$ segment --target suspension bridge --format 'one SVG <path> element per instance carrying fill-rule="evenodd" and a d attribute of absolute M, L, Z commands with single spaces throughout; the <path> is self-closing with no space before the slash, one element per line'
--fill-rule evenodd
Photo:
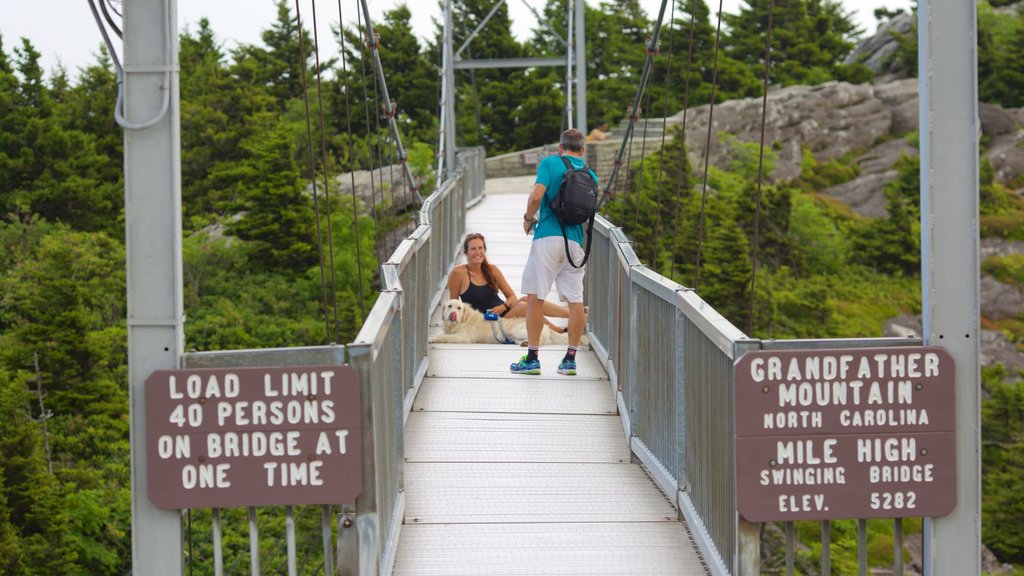
<path fill-rule="evenodd" d="M 353 343 L 304 348 L 185 353 L 181 271 L 181 225 L 175 0 L 149 0 L 125 4 L 123 88 L 116 113 L 125 131 L 130 386 L 132 407 L 133 569 L 135 574 L 231 573 L 344 574 L 761 574 L 761 525 L 742 516 L 738 499 L 741 483 L 736 365 L 750 352 L 917 348 L 940 345 L 956 361 L 955 505 L 950 513 L 924 520 L 924 574 L 980 574 L 977 283 L 963 282 L 964 273 L 978 270 L 978 175 L 974 5 L 956 0 L 920 1 L 923 281 L 925 330 L 921 338 L 811 341 L 760 341 L 732 325 L 691 290 L 646 268 L 619 227 L 599 216 L 586 278 L 590 348 L 580 354 L 580 377 L 509 378 L 506 367 L 520 352 L 507 345 L 427 345 L 428 334 L 438 331 L 437 308 L 466 231 L 481 232 L 500 248 L 490 254 L 517 287 L 529 239 L 516 231 L 531 180 L 486 179 L 483 150 L 455 148 L 454 70 L 471 66 L 565 65 L 569 117 L 586 126 L 582 2 L 572 3 L 567 55 L 556 62 L 468 62 L 455 59 L 450 1 L 444 4 L 444 55 L 438 190 L 420 201 L 417 229 L 401 241 L 381 266 L 381 293 Z M 183 520 L 193 512 L 154 506 L 147 448 L 148 379 L 157 371 L 302 366 L 347 366 L 358 374 L 358 493 L 302 507 L 282 506 L 286 532 L 270 550 L 260 548 L 260 504 L 247 507 L 248 549 L 234 557 L 223 541 L 227 521 L 219 507 L 209 508 L 212 537 L 210 558 L 187 557 Z M 605 185 L 612 187 L 635 121 L 667 2 L 663 2 L 617 161 Z M 406 159 L 380 59 L 374 63 L 398 159 Z M 821 519 L 820 574 L 830 574 L 830 519 Z M 902 516 L 893 513 L 895 573 L 903 573 Z M 859 573 L 866 575 L 868 523 L 857 516 Z M 795 529 L 785 522 L 787 573 L 794 573 Z M 800 461 L 812 462 L 812 444 L 800 444 Z M 551 366 L 559 351 L 544 348 L 541 361 Z M 778 507 L 810 506 L 795 499 Z M 376 37 L 366 20 L 366 38 Z"/>

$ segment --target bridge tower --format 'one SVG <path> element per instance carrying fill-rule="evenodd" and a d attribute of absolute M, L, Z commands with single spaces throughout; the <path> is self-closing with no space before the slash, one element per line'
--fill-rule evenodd
<path fill-rule="evenodd" d="M 960 0 L 921 0 L 918 5 L 921 189 L 922 310 L 925 345 L 944 346 L 956 362 L 957 506 L 948 517 L 925 520 L 924 548 L 924 574 L 938 576 L 968 576 L 980 574 L 981 511 L 980 417 L 979 160 L 980 122 L 978 108 L 977 47 L 977 3 Z"/>
<path fill-rule="evenodd" d="M 451 0 L 445 0 L 443 6 L 443 23 L 441 119 L 442 132 L 441 145 L 444 171 L 438 169 L 438 182 L 442 181 L 453 173 L 456 168 L 455 154 L 456 142 L 455 72 L 459 70 L 505 68 L 524 68 L 544 66 L 566 66 L 566 104 L 568 127 L 577 127 L 585 132 L 587 127 L 585 25 L 585 0 L 568 0 L 568 39 L 558 38 L 566 48 L 565 55 L 547 58 L 462 59 L 461 54 L 506 0 L 499 0 L 458 49 L 454 49 L 453 9 Z"/>

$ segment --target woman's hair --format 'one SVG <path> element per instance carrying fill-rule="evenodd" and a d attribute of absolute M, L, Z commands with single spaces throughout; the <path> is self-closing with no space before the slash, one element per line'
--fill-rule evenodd
<path fill-rule="evenodd" d="M 485 254 L 481 264 L 481 270 L 488 285 L 498 293 L 499 288 L 495 276 L 492 271 L 491 266 L 488 261 Z M 483 235 L 479 233 L 470 233 L 466 235 L 463 244 L 463 255 L 468 253 L 469 244 L 471 240 L 479 239 L 483 244 L 486 253 L 486 241 Z"/>

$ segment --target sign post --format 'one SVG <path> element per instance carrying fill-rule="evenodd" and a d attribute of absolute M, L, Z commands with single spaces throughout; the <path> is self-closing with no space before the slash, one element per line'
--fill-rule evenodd
<path fill-rule="evenodd" d="M 848 518 L 946 516 L 956 507 L 955 366 L 949 354 L 939 347 L 880 348 L 746 352 L 735 364 L 735 395 L 737 504 L 740 515 L 752 522 L 841 519 Z"/>

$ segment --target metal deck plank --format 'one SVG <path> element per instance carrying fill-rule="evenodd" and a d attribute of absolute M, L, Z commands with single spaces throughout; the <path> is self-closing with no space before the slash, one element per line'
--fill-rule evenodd
<path fill-rule="evenodd" d="M 436 411 L 589 414 L 609 415 L 617 413 L 617 405 L 606 380 L 562 378 L 552 381 L 509 375 L 509 377 L 482 380 L 475 378 L 425 378 L 413 406 L 414 411 Z"/>
<path fill-rule="evenodd" d="M 626 464 L 444 463 L 406 463 L 406 523 L 595 522 L 644 522 L 675 521 L 678 515 L 674 507 L 639 467 Z"/>
<path fill-rule="evenodd" d="M 426 376 L 433 377 L 488 378 L 505 378 L 512 376 L 508 367 L 526 353 L 525 348 L 513 345 L 487 344 L 430 344 L 429 363 Z M 577 353 L 578 376 L 573 377 L 557 375 L 556 369 L 565 352 L 565 345 L 542 346 L 539 357 L 542 375 L 514 375 L 522 379 L 555 379 L 569 381 L 585 378 L 607 380 L 607 375 L 595 354 L 589 350 L 582 350 Z"/>
<path fill-rule="evenodd" d="M 397 553 L 393 574 L 397 576 L 543 576 L 584 575 L 644 576 L 661 575 L 703 575 L 709 573 L 701 561 L 692 554 L 693 544 L 677 522 L 652 522 L 648 523 L 575 523 L 452 525 L 406 525 L 402 530 L 402 546 Z"/>
<path fill-rule="evenodd" d="M 459 412 L 414 412 L 409 415 L 406 426 L 405 445 L 406 461 L 467 462 L 628 462 L 630 458 L 619 416 L 463 413 Z"/>

